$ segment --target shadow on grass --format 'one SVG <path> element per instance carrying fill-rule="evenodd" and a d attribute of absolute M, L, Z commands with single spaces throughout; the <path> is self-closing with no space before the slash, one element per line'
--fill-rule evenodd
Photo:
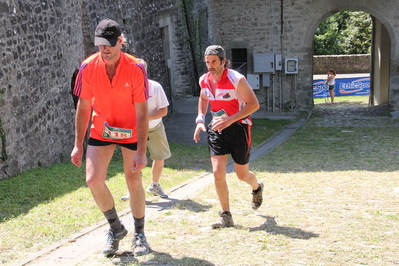
<path fill-rule="evenodd" d="M 159 211 L 167 210 L 172 208 L 182 210 L 187 210 L 193 212 L 204 212 L 209 210 L 212 206 L 210 205 L 203 205 L 191 200 L 182 200 L 170 198 L 168 198 L 161 202 L 151 202 L 146 204 L 146 208 L 150 209 L 153 208 L 159 209 Z"/>
<path fill-rule="evenodd" d="M 215 264 L 209 262 L 205 260 L 189 257 L 185 257 L 178 259 L 173 258 L 170 254 L 162 252 L 157 252 L 152 249 L 151 254 L 154 257 L 143 263 L 142 264 L 148 265 L 173 265 L 196 266 L 211 266 Z M 125 252 L 117 253 L 112 255 L 106 256 L 111 260 L 114 265 L 139 265 L 140 262 L 138 260 L 131 251 L 123 251 Z"/>
<path fill-rule="evenodd" d="M 39 168 L 23 172 L 17 176 L 8 178 L 0 181 L 0 223 L 5 222 L 11 219 L 27 213 L 32 209 L 38 205 L 50 202 L 56 198 L 60 197 L 87 186 L 85 180 L 85 164 L 78 168 L 70 163 L 61 163 L 47 168 Z M 116 158 L 111 161 L 108 171 L 107 178 L 111 178 L 123 171 L 123 166 L 116 153 Z"/>
<path fill-rule="evenodd" d="M 278 226 L 276 220 L 275 222 L 275 217 L 268 216 L 262 215 L 257 215 L 259 216 L 266 219 L 266 220 L 261 226 L 253 228 L 250 228 L 249 232 L 264 231 L 265 231 L 271 234 L 281 234 L 291 238 L 298 239 L 305 239 L 305 240 L 316 237 L 319 237 L 319 234 L 316 234 L 311 232 L 305 231 L 301 229 L 295 228 L 290 227 Z"/>
<path fill-rule="evenodd" d="M 180 259 L 173 258 L 170 254 L 162 252 L 159 252 L 153 251 L 153 258 L 145 262 L 145 265 L 174 265 L 195 266 L 210 266 L 214 265 L 214 264 L 208 261 L 200 259 L 189 257 L 184 257 Z"/>

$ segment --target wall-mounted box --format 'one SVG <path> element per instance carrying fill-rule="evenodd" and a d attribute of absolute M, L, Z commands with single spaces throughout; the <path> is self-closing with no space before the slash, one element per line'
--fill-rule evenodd
<path fill-rule="evenodd" d="M 254 69 L 254 73 L 275 73 L 275 55 L 271 53 L 262 53 L 260 54 L 253 54 Z"/>
<path fill-rule="evenodd" d="M 298 58 L 296 57 L 294 58 L 285 58 L 285 74 L 298 74 Z"/>
<path fill-rule="evenodd" d="M 281 71 L 283 67 L 282 54 L 275 54 L 275 70 L 277 71 Z"/>
<path fill-rule="evenodd" d="M 259 75 L 255 74 L 247 74 L 247 80 L 250 86 L 251 86 L 253 90 L 259 90 L 260 86 Z"/>
<path fill-rule="evenodd" d="M 270 74 L 263 74 L 262 77 L 262 86 L 265 87 L 270 87 L 271 82 L 270 81 Z"/>

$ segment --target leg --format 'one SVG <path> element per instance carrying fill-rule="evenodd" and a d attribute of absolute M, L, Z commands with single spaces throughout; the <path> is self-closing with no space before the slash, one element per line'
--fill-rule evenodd
<path fill-rule="evenodd" d="M 142 183 L 142 178 L 139 172 L 132 173 L 133 159 L 136 151 L 121 147 L 123 157 L 125 177 L 129 192 L 130 196 L 130 205 L 135 224 L 135 231 L 134 236 L 132 241 L 133 249 L 133 253 L 136 255 L 143 255 L 149 253 L 149 245 L 147 241 L 144 233 L 145 213 L 145 196 L 144 189 Z"/>
<path fill-rule="evenodd" d="M 216 191 L 218 196 L 221 207 L 223 211 L 230 211 L 229 202 L 229 193 L 227 184 L 226 179 L 226 167 L 228 156 L 229 155 L 219 155 L 217 156 L 211 156 L 211 160 L 213 169 L 214 179 Z"/>
<path fill-rule="evenodd" d="M 249 171 L 249 163 L 244 165 L 236 164 L 235 162 L 235 168 L 236 174 L 239 179 L 240 180 L 245 182 L 251 186 L 252 188 L 252 190 L 256 190 L 259 186 L 258 181 L 255 175 L 252 171 Z"/>
<path fill-rule="evenodd" d="M 240 180 L 245 182 L 252 186 L 252 191 L 253 196 L 252 203 L 252 207 L 254 210 L 258 209 L 261 205 L 263 201 L 263 195 L 262 197 L 263 189 L 263 183 L 258 181 L 253 172 L 249 171 L 249 163 L 248 163 L 244 165 L 235 164 L 235 168 L 237 176 Z"/>
<path fill-rule="evenodd" d="M 160 179 L 163 170 L 164 164 L 164 160 L 154 160 L 152 164 L 152 182 L 156 182 L 158 183 Z"/>
<path fill-rule="evenodd" d="M 133 216 L 137 218 L 143 218 L 145 214 L 145 196 L 140 173 L 138 172 L 133 173 L 132 171 L 133 163 L 132 165 L 134 155 L 137 152 L 123 147 L 121 147 L 123 157 L 124 169 L 125 177 L 130 196 L 130 205 Z"/>
<path fill-rule="evenodd" d="M 329 90 L 331 98 L 331 103 L 334 103 L 334 89 L 330 90 Z"/>
<path fill-rule="evenodd" d="M 153 160 L 152 167 L 152 182 L 148 187 L 146 191 L 162 198 L 168 198 L 168 196 L 163 190 L 159 182 L 163 170 L 164 164 L 164 160 Z"/>
<path fill-rule="evenodd" d="M 211 156 L 211 158 L 213 169 L 214 179 L 216 191 L 218 196 L 222 211 L 219 211 L 220 221 L 216 222 L 211 225 L 213 229 L 228 227 L 233 227 L 234 223 L 230 212 L 229 199 L 229 193 L 227 184 L 226 179 L 226 167 L 228 155 L 219 155 L 217 156 Z"/>
<path fill-rule="evenodd" d="M 94 146 L 88 145 L 86 155 L 86 182 L 92 193 L 94 199 L 101 211 L 105 212 L 111 209 L 115 206 L 113 197 L 107 186 L 105 182 L 108 166 L 113 154 L 116 145 L 98 146 Z"/>
<path fill-rule="evenodd" d="M 105 182 L 108 166 L 113 154 L 116 145 L 98 146 L 94 146 L 88 145 L 86 156 L 87 156 L 86 163 L 86 181 L 91 191 L 95 201 L 109 222 L 111 227 L 108 233 L 107 243 L 105 245 L 103 251 L 104 254 L 113 254 L 119 249 L 119 241 L 125 237 L 128 232 L 121 223 L 115 209 L 114 199 Z"/>
<path fill-rule="evenodd" d="M 159 184 L 164 165 L 164 160 L 170 158 L 171 154 L 169 146 L 166 135 L 164 126 L 161 121 L 157 126 L 149 130 L 149 141 L 147 142 L 147 146 L 150 156 L 153 161 L 152 166 L 152 182 L 149 186 L 146 191 L 153 194 L 163 198 L 168 198 L 168 195 L 164 193 L 160 184 Z"/>

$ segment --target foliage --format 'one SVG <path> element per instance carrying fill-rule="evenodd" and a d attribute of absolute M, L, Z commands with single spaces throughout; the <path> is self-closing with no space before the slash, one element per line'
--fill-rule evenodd
<path fill-rule="evenodd" d="M 334 14 L 325 20 L 325 21 L 320 24 L 316 31 L 314 41 L 314 55 L 329 55 L 352 54 L 366 54 L 370 53 L 371 45 L 372 23 L 371 16 L 367 13 L 359 11 L 345 11 Z"/>
<path fill-rule="evenodd" d="M 0 134 L 1 152 L 0 159 L 4 161 L 8 160 L 8 156 L 6 148 L 6 135 L 5 130 L 3 126 L 2 118 L 0 115 Z M 3 95 L 5 91 L 4 89 L 0 89 L 0 102 L 2 102 L 4 100 L 2 96 Z M 13 87 L 9 84 L 8 87 L 10 89 Z"/>
<path fill-rule="evenodd" d="M 184 30 L 187 43 L 191 50 L 193 61 L 196 80 L 199 80 L 200 74 L 206 71 L 205 65 L 203 63 L 203 39 L 206 38 L 207 40 L 207 36 L 202 36 L 201 21 L 201 14 L 195 12 L 195 4 L 193 0 L 182 0 L 180 3 Z M 199 89 L 198 84 L 196 84 L 196 88 L 194 90 L 194 95 L 198 95 Z"/>
<path fill-rule="evenodd" d="M 4 161 L 6 161 L 8 159 L 8 155 L 6 149 L 6 137 L 1 117 L 0 118 L 0 133 L 1 149 L 1 153 L 0 158 Z"/>

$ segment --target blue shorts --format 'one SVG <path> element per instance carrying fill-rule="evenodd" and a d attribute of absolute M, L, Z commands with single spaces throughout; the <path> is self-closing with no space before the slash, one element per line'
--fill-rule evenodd
<path fill-rule="evenodd" d="M 251 142 L 251 128 L 248 124 L 244 124 L 236 122 L 220 132 L 220 133 L 213 130 L 211 124 L 209 124 L 207 129 L 208 137 L 208 143 L 210 156 L 213 156 L 231 154 L 232 157 L 235 163 L 242 165 L 249 163 L 250 156 Z"/>

